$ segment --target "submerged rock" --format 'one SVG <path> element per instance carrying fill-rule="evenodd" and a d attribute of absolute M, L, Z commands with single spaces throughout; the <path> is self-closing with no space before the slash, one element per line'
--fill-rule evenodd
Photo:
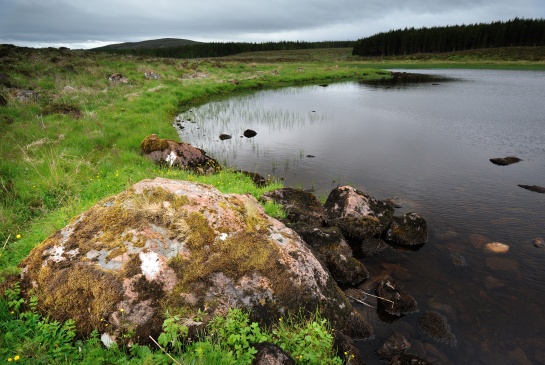
<path fill-rule="evenodd" d="M 25 293 L 31 291 L 38 299 L 41 312 L 60 322 L 74 318 L 78 335 L 87 337 L 94 328 L 119 342 L 122 334 L 132 333 L 130 340 L 146 344 L 149 335 L 156 336 L 162 331 L 165 310 L 185 313 L 188 325 L 199 325 L 190 321 L 200 309 L 205 308 L 207 318 L 224 313 L 231 307 L 246 307 L 261 324 L 269 324 L 290 312 L 314 313 L 318 306 L 335 328 L 354 330 L 354 324 L 358 327 L 354 335 L 371 332 L 363 317 L 359 322 L 350 303 L 308 247 L 297 234 L 280 222 L 266 215 L 261 205 L 250 195 L 224 195 L 213 187 L 191 182 L 157 178 L 138 182 L 131 189 L 101 201 L 36 247 L 20 265 L 22 272 L 21 285 Z"/>
<path fill-rule="evenodd" d="M 389 360 L 404 353 L 410 348 L 410 344 L 406 338 L 402 335 L 398 333 L 394 332 L 376 351 L 378 356 L 383 359 Z"/>
<path fill-rule="evenodd" d="M 223 133 L 219 135 L 219 139 L 222 140 L 227 140 L 232 138 L 232 136 L 227 134 L 223 134 Z"/>
<path fill-rule="evenodd" d="M 449 251 L 449 257 L 451 262 L 454 266 L 461 267 L 465 267 L 469 266 L 468 262 L 467 261 L 464 256 L 463 257 L 460 253 L 452 251 Z"/>
<path fill-rule="evenodd" d="M 416 355 L 412 354 L 401 354 L 403 355 L 396 356 L 389 361 L 388 365 L 431 365 L 431 363 L 424 359 Z"/>
<path fill-rule="evenodd" d="M 484 251 L 490 253 L 504 253 L 508 252 L 509 248 L 509 246 L 505 244 L 498 242 L 490 242 L 492 243 L 487 243 L 484 247 Z"/>
<path fill-rule="evenodd" d="M 494 164 L 502 166 L 505 166 L 520 162 L 521 161 L 523 161 L 520 158 L 512 156 L 507 156 L 509 157 L 501 158 L 493 158 L 489 160 Z"/>
<path fill-rule="evenodd" d="M 454 335 L 451 331 L 450 327 L 445 317 L 437 312 L 433 311 L 427 311 L 419 318 L 418 323 L 418 328 L 424 333 L 434 340 L 444 344 L 452 347 L 456 347 L 457 343 L 456 337 Z"/>
<path fill-rule="evenodd" d="M 187 143 L 167 139 L 159 138 L 157 135 L 153 134 L 146 137 L 141 144 L 141 152 L 156 163 L 184 169 L 185 168 L 191 169 L 198 172 L 207 173 L 218 171 L 220 167 L 216 160 L 208 156 L 202 149 L 196 148 Z"/>
<path fill-rule="evenodd" d="M 395 282 L 391 276 L 387 275 L 378 282 L 376 289 L 376 293 L 381 299 L 378 300 L 380 310 L 383 310 L 389 314 L 396 316 L 400 316 L 404 314 L 416 312 L 418 311 L 416 300 Z"/>

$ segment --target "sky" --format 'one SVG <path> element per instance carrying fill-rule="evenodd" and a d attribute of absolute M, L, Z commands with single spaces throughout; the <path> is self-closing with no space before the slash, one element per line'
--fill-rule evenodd
<path fill-rule="evenodd" d="M 545 18 L 545 0 L 192 0 L 24 0 L 0 0 L 0 44 L 5 43 L 30 47 L 67 47 L 73 49 L 87 49 L 114 43 L 133 42 L 163 38 L 181 38 L 205 42 L 258 42 L 292 40 L 298 41 L 355 40 L 394 29 L 484 23 L 509 20 L 515 18 Z"/>

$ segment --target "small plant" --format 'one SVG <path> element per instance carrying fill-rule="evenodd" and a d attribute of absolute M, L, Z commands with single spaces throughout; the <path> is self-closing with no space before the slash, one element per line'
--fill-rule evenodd
<path fill-rule="evenodd" d="M 167 310 L 166 317 L 163 323 L 163 332 L 158 338 L 158 343 L 165 348 L 173 350 L 176 353 L 181 353 L 182 351 L 183 341 L 187 338 L 188 334 L 188 327 L 180 323 L 181 319 L 178 315 L 170 316 Z"/>

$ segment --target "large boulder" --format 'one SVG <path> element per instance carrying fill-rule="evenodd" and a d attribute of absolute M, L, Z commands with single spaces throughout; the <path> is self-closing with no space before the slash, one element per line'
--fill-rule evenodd
<path fill-rule="evenodd" d="M 393 217 L 394 209 L 390 203 L 380 201 L 350 186 L 342 186 L 331 191 L 324 205 L 330 224 L 339 227 L 348 239 L 356 239 L 359 243 L 366 238 L 373 236 L 380 235 L 390 224 Z"/>
<path fill-rule="evenodd" d="M 318 308 L 337 329 L 348 329 L 353 336 L 371 335 L 370 327 L 363 319 L 356 321 L 357 313 L 331 277 L 297 234 L 280 222 L 266 215 L 261 205 L 250 195 L 224 195 L 213 187 L 191 182 L 157 178 L 139 182 L 130 189 L 98 203 L 37 246 L 21 264 L 22 272 L 21 282 L 24 292 L 36 295 L 40 304 L 39 308 L 52 318 L 61 321 L 73 318 L 79 335 L 87 335 L 94 329 L 98 329 L 104 339 L 117 340 L 122 337 L 143 343 L 160 333 L 165 311 L 179 314 L 186 319 L 185 323 L 203 325 L 193 320 L 200 309 L 208 317 L 226 313 L 231 306 L 250 309 L 253 319 L 267 325 L 290 312 L 312 313 Z"/>
<path fill-rule="evenodd" d="M 211 173 L 219 170 L 220 166 L 216 160 L 206 155 L 205 151 L 184 142 L 177 142 L 173 140 L 165 139 L 161 138 L 154 134 L 146 137 L 141 144 L 141 150 L 142 154 L 148 157 L 158 164 L 185 169 L 191 169 L 198 172 L 205 173 Z"/>

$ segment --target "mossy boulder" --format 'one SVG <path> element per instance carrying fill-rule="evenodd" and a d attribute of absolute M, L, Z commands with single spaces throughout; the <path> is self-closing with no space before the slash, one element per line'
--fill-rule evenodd
<path fill-rule="evenodd" d="M 129 190 L 101 201 L 36 247 L 21 264 L 22 272 L 21 282 L 25 293 L 38 296 L 40 310 L 56 320 L 63 321 L 74 318 L 79 335 L 88 335 L 95 327 L 105 336 L 118 341 L 122 338 L 146 344 L 149 336 L 159 335 L 166 310 L 185 318 L 188 325 L 195 324 L 196 314 L 205 319 L 224 313 L 233 306 L 250 309 L 253 319 L 267 325 L 290 312 L 314 313 L 317 308 L 340 330 L 353 323 L 354 309 L 328 273 L 297 234 L 280 222 L 266 215 L 261 205 L 250 195 L 224 195 L 213 187 L 191 182 L 158 178 L 139 182 Z M 359 332 L 370 332 L 370 326 L 363 324 Z"/>
<path fill-rule="evenodd" d="M 424 218 L 417 213 L 411 212 L 399 217 L 394 217 L 392 222 L 385 234 L 385 239 L 398 245 L 407 246 L 419 246 L 425 244 L 428 239 L 427 223 Z"/>

